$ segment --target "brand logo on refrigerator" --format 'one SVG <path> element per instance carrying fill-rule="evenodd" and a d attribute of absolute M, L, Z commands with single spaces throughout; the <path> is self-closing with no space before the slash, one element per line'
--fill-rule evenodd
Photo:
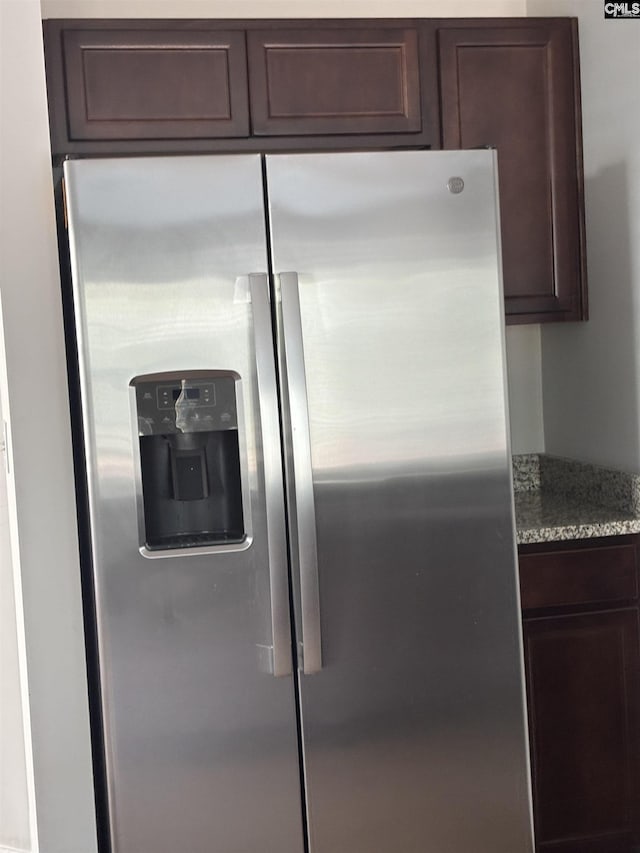
<path fill-rule="evenodd" d="M 607 0 L 604 3 L 604 15 L 605 19 L 622 18 L 636 18 L 640 19 L 640 2 L 610 2 Z"/>

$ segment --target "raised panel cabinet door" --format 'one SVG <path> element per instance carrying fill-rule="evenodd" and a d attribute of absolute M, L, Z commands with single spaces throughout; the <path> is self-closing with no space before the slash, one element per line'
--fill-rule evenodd
<path fill-rule="evenodd" d="M 438 36 L 441 95 L 443 148 L 497 147 L 498 155 L 504 282 L 507 319 L 511 322 L 535 322 L 586 319 L 581 148 L 577 59 L 576 24 L 571 19 L 502 26 L 473 25 L 439 29 Z"/>
<path fill-rule="evenodd" d="M 57 68 L 53 49 L 48 52 L 54 65 L 49 74 L 50 80 L 64 86 L 67 107 L 66 128 L 61 128 L 71 141 L 189 139 L 215 137 L 242 137 L 248 135 L 249 125 L 244 33 L 211 29 L 176 29 L 167 25 L 167 29 L 149 28 L 67 28 L 60 33 L 62 68 Z"/>
<path fill-rule="evenodd" d="M 538 850 L 562 853 L 630 853 L 638 828 L 638 784 L 640 777 L 638 708 L 640 687 L 640 669 L 638 612 L 634 607 L 613 611 L 524 619 L 525 657 L 533 779 L 534 812 Z"/>
<path fill-rule="evenodd" d="M 421 129 L 421 114 L 417 31 L 413 29 L 389 28 L 363 29 L 344 27 L 327 29 L 277 29 L 248 32 L 248 50 L 252 129 L 255 135 L 418 133 Z"/>

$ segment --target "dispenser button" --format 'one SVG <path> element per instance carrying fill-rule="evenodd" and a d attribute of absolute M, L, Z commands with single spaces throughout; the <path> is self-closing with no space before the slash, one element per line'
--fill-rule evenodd
<path fill-rule="evenodd" d="M 157 387 L 156 396 L 157 394 L 157 404 L 159 409 L 168 409 L 173 407 L 178 396 L 179 396 L 180 390 L 179 386 L 170 386 L 165 385 Z"/>

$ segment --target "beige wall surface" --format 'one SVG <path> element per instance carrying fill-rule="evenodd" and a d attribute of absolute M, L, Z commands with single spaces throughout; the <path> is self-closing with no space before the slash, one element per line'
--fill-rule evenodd
<path fill-rule="evenodd" d="M 8 487 L 12 568 L 22 609 L 16 608 L 16 634 L 24 638 L 20 678 L 27 681 L 29 701 L 20 708 L 29 724 L 31 763 L 13 751 L 17 785 L 12 797 L 25 790 L 20 780 L 25 773 L 31 789 L 30 802 L 6 801 L 19 828 L 12 833 L 24 837 L 25 810 L 30 807 L 31 831 L 27 841 L 36 853 L 92 853 L 96 848 L 83 632 L 68 401 L 53 202 L 39 0 L 0 0 L 0 267 L 6 376 L 0 376 L 4 418 L 8 420 L 8 454 L 11 470 Z M 21 685 L 14 684 L 12 695 L 15 701 Z M 9 532 L 5 524 L 0 531 L 5 538 Z M 4 559 L 9 552 L 4 541 L 2 552 Z"/>
<path fill-rule="evenodd" d="M 532 324 L 506 327 L 506 351 L 511 447 L 512 454 L 533 453 L 545 452 L 545 440 L 543 424 L 543 407 L 541 361 L 541 325 Z"/>
<path fill-rule="evenodd" d="M 602 0 L 527 0 L 530 15 L 558 14 L 578 16 L 580 38 L 590 319 L 586 324 L 569 324 L 564 328 L 544 328 L 542 335 L 544 414 L 546 447 L 549 452 L 640 472 L 640 20 L 604 20 Z"/>
<path fill-rule="evenodd" d="M 13 572 L 14 563 L 11 552 L 11 528 L 7 481 L 6 453 L 0 455 L 0 853 L 4 848 L 31 851 L 31 809 L 30 782 L 31 756 L 25 727 L 27 723 L 28 703 L 24 694 L 27 686 L 24 677 L 24 634 L 22 630 L 22 601 L 18 582 L 17 590 Z M 0 409 L 0 423 L 4 417 Z M 0 368 L 0 375 L 5 371 Z"/>
<path fill-rule="evenodd" d="M 526 0 L 41 0 L 42 17 L 112 17 L 235 18 L 283 17 L 298 18 L 357 17 L 413 17 L 504 16 L 526 15 Z"/>

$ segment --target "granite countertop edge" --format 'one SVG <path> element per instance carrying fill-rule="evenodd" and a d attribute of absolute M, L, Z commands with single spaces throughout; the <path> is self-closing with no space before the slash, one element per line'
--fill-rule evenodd
<path fill-rule="evenodd" d="M 581 524 L 574 524 L 525 528 L 518 528 L 516 532 L 516 540 L 518 545 L 535 544 L 549 542 L 578 540 L 611 536 L 634 534 L 640 533 L 640 518 L 630 520 L 618 520 L 607 522 L 600 522 Z"/>
<path fill-rule="evenodd" d="M 516 537 L 518 545 L 575 540 L 640 533 L 640 475 L 544 454 L 527 454 L 513 457 L 514 490 L 516 521 Z"/>

